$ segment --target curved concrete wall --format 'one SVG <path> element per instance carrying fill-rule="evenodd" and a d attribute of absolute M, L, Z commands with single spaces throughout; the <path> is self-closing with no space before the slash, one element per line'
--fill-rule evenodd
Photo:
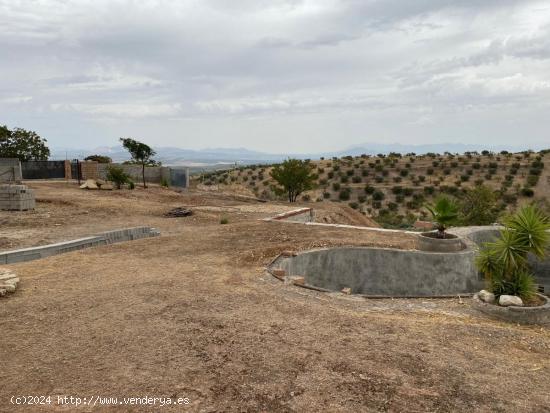
<path fill-rule="evenodd" d="M 474 265 L 475 252 L 471 249 L 453 253 L 437 253 L 391 249 L 356 247 L 345 247 L 314 250 L 301 253 L 294 257 L 279 257 L 270 268 L 280 268 L 286 270 L 287 274 L 304 276 L 307 284 L 325 289 L 338 291 L 349 286 L 354 294 L 383 295 L 399 297 L 416 296 L 434 296 L 473 293 L 482 288 L 483 282 Z"/>

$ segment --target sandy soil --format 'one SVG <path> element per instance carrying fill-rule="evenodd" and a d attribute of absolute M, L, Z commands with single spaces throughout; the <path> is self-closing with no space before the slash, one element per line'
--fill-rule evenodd
<path fill-rule="evenodd" d="M 523 327 L 490 320 L 472 310 L 467 299 L 437 300 L 368 300 L 352 296 L 320 293 L 284 285 L 264 273 L 264 266 L 282 250 L 328 245 L 374 245 L 410 248 L 412 240 L 404 235 L 259 221 L 255 218 L 284 211 L 285 205 L 260 204 L 205 194 L 178 194 L 162 190 L 105 193 L 80 191 L 60 184 L 40 184 L 38 189 L 41 200 L 37 213 L 2 215 L 4 236 L 11 239 L 24 230 L 37 239 L 19 241 L 24 245 L 130 225 L 152 225 L 161 229 L 163 236 L 97 248 L 10 266 L 22 279 L 19 290 L 0 301 L 0 411 L 128 411 L 373 412 L 548 412 L 550 404 L 550 330 L 538 327 Z M 137 396 L 188 397 L 191 404 L 183 407 L 104 407 L 10 406 L 11 395 Z M 163 210 L 183 205 L 199 207 L 192 218 L 163 219 Z M 229 218 L 229 225 L 218 224 L 222 212 Z"/>

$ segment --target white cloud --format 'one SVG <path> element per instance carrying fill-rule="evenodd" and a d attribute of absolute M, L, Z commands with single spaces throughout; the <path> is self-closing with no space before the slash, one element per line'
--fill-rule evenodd
<path fill-rule="evenodd" d="M 393 141 L 418 142 L 479 140 L 479 133 L 498 135 L 501 142 L 517 142 L 517 129 L 500 127 L 505 108 L 515 114 L 513 118 L 534 143 L 546 139 L 548 126 L 550 55 L 550 8 L 545 1 L 491 0 L 436 1 L 368 0 L 210 0 L 84 1 L 44 0 L 30 3 L 0 0 L 0 46 L 6 58 L 0 60 L 0 100 L 3 123 L 37 130 L 55 145 L 73 145 L 79 130 L 95 131 L 99 144 L 109 144 L 139 123 L 138 132 L 159 145 L 209 146 L 248 145 L 258 149 L 270 149 L 273 140 L 293 151 L 306 150 L 310 145 L 303 136 L 316 136 L 319 151 L 338 142 L 342 147 L 382 136 Z"/>

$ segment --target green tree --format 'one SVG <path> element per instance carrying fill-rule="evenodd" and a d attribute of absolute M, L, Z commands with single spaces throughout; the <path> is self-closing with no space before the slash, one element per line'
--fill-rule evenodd
<path fill-rule="evenodd" d="M 488 187 L 483 185 L 479 185 L 467 190 L 460 203 L 460 220 L 463 225 L 486 225 L 494 223 L 498 215 L 497 201 L 495 193 Z"/>
<path fill-rule="evenodd" d="M 5 126 L 0 126 L 0 157 L 9 158 L 17 158 L 23 162 L 31 160 L 47 160 L 50 154 L 50 151 L 46 144 L 47 140 L 40 137 L 36 132 L 18 128 L 11 131 Z"/>
<path fill-rule="evenodd" d="M 445 238 L 445 230 L 451 225 L 457 221 L 458 215 L 458 206 L 454 200 L 441 194 L 436 200 L 434 205 L 426 205 L 426 207 L 432 216 L 437 225 L 438 235 L 439 238 Z"/>
<path fill-rule="evenodd" d="M 312 172 L 312 165 L 308 162 L 296 159 L 289 159 L 280 164 L 275 166 L 270 173 L 271 177 L 282 187 L 279 187 L 280 192 L 287 193 L 289 202 L 295 202 L 298 196 L 303 192 L 313 188 L 315 176 Z"/>
<path fill-rule="evenodd" d="M 123 146 L 130 153 L 133 162 L 142 166 L 143 187 L 147 188 L 145 177 L 145 166 L 156 166 L 160 164 L 160 163 L 154 160 L 153 157 L 156 153 L 152 148 L 145 144 L 135 140 L 131 138 L 119 138 Z"/>
<path fill-rule="evenodd" d="M 96 155 L 91 155 L 84 158 L 84 160 L 89 161 L 95 161 L 99 163 L 105 164 L 112 163 L 112 159 L 110 157 L 102 155 L 100 155 L 94 154 Z"/>

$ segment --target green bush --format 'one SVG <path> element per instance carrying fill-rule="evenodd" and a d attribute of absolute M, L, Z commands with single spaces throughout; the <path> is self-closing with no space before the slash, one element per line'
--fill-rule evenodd
<path fill-rule="evenodd" d="M 227 217 L 222 217 L 220 220 L 220 224 L 224 225 L 229 223 L 229 221 Z"/>
<path fill-rule="evenodd" d="M 130 176 L 124 172 L 123 168 L 115 166 L 111 166 L 107 168 L 107 177 L 106 175 L 108 181 L 112 181 L 117 189 L 120 189 L 122 185 L 130 183 Z M 129 188 L 132 189 L 134 188 Z"/>
<path fill-rule="evenodd" d="M 550 239 L 550 218 L 534 205 L 523 207 L 519 212 L 505 220 L 504 227 L 500 232 L 500 237 L 497 241 L 485 244 L 476 259 L 476 264 L 478 268 L 485 276 L 490 289 L 497 297 L 504 294 L 520 296 L 524 300 L 532 297 L 535 292 L 535 286 L 527 257 L 531 253 L 536 259 L 543 260 L 546 254 Z"/>
<path fill-rule="evenodd" d="M 374 201 L 382 201 L 385 197 L 384 193 L 382 191 L 378 190 L 377 190 L 372 193 L 372 197 Z"/>
<path fill-rule="evenodd" d="M 479 185 L 471 189 L 468 189 L 460 202 L 460 222 L 464 225 L 488 225 L 494 223 L 498 215 L 497 200 L 495 193 L 488 187 L 483 185 Z"/>

